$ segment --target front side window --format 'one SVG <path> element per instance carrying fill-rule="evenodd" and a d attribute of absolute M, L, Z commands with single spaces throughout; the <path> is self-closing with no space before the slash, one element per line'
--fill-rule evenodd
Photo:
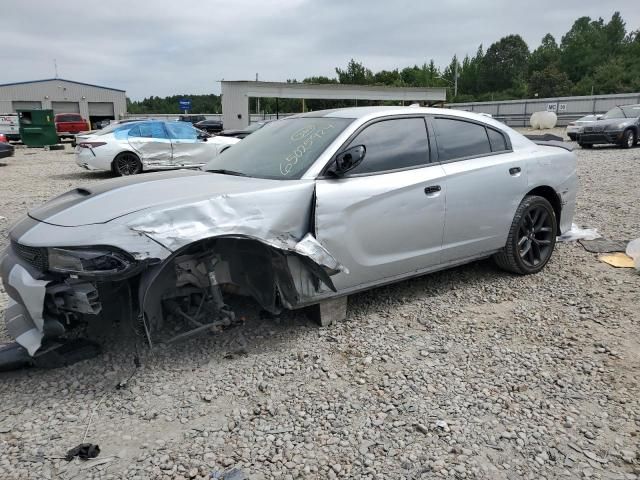
<path fill-rule="evenodd" d="M 293 117 L 279 120 L 267 124 L 213 159 L 206 165 L 206 170 L 226 170 L 252 177 L 287 180 L 300 178 L 336 138 L 354 120 L 349 118 L 317 117 Z"/>
<path fill-rule="evenodd" d="M 425 120 L 421 118 L 405 118 L 380 121 L 369 125 L 352 140 L 347 148 L 356 146 L 364 145 L 366 152 L 364 159 L 358 166 L 349 171 L 349 175 L 373 173 L 392 170 L 421 166 L 429 163 L 429 144 Z"/>
<path fill-rule="evenodd" d="M 627 118 L 636 118 L 640 116 L 640 106 L 636 105 L 632 105 L 634 106 L 623 106 L 622 109 Z"/>
<path fill-rule="evenodd" d="M 185 122 L 179 122 L 167 122 L 166 126 L 169 133 L 169 137 L 173 139 L 190 140 L 197 140 L 197 132 L 195 128 L 192 124 Z"/>
<path fill-rule="evenodd" d="M 481 155 L 491 153 L 491 147 L 487 133 L 484 126 L 462 120 L 443 118 L 434 118 L 434 127 L 438 150 L 439 161 L 447 161 L 461 158 Z"/>

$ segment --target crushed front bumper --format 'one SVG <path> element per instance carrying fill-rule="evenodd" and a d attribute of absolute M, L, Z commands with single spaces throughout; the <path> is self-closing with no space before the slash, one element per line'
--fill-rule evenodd
<path fill-rule="evenodd" d="M 10 245 L 0 256 L 0 272 L 6 291 L 10 298 L 5 313 L 5 321 L 9 335 L 13 338 L 33 356 L 40 347 L 44 336 L 44 320 L 43 313 L 46 288 L 50 281 L 44 277 L 30 266 L 17 257 Z"/>

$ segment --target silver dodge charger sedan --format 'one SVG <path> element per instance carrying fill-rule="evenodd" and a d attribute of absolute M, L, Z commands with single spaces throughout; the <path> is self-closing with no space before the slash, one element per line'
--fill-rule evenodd
<path fill-rule="evenodd" d="M 252 298 L 262 309 L 272 313 L 310 306 L 322 324 L 345 316 L 348 294 L 492 256 L 499 267 L 517 274 L 533 274 L 542 270 L 552 255 L 557 234 L 571 228 L 577 189 L 576 158 L 562 143 L 534 142 L 492 118 L 462 111 L 414 107 L 363 107 L 304 113 L 271 123 L 211 160 L 202 171 L 182 170 L 114 179 L 72 190 L 29 212 L 10 232 L 10 244 L 2 255 L 0 268 L 4 285 L 11 299 L 6 310 L 7 331 L 30 358 L 45 364 L 54 352 L 70 350 L 68 342 L 97 326 L 115 328 L 112 324 L 127 321 L 145 335 L 150 345 L 157 341 L 169 342 L 231 325 L 235 319 L 233 304 Z"/>

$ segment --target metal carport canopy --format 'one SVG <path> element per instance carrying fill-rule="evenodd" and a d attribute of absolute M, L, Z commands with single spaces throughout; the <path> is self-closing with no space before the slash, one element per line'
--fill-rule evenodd
<path fill-rule="evenodd" d="M 310 99 L 336 99 L 395 101 L 420 101 L 432 104 L 446 101 L 446 88 L 431 88 L 397 87 L 362 85 L 293 83 L 248 81 L 221 81 L 223 120 L 224 128 L 245 128 L 249 122 L 249 97 L 264 97 Z"/>

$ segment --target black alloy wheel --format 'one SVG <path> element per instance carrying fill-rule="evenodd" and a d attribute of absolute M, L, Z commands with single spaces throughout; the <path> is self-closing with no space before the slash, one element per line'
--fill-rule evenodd
<path fill-rule="evenodd" d="M 504 270 L 523 275 L 536 273 L 542 270 L 551 257 L 555 246 L 558 227 L 556 214 L 550 202 L 546 198 L 532 195 L 524 198 L 517 209 L 511 226 L 505 247 L 501 251 L 494 255 L 494 259 L 497 265 Z"/>
<path fill-rule="evenodd" d="M 555 221 L 543 205 L 531 206 L 526 212 L 522 218 L 519 226 L 518 237 L 518 253 L 523 263 L 531 268 L 535 268 L 539 265 L 546 262 L 551 255 L 553 246 L 552 235 L 554 232 L 553 224 Z"/>
<path fill-rule="evenodd" d="M 130 152 L 125 152 L 120 154 L 114 159 L 113 166 L 113 170 L 116 175 L 121 176 L 135 175 L 141 172 L 142 166 L 138 157 L 134 154 Z"/>

